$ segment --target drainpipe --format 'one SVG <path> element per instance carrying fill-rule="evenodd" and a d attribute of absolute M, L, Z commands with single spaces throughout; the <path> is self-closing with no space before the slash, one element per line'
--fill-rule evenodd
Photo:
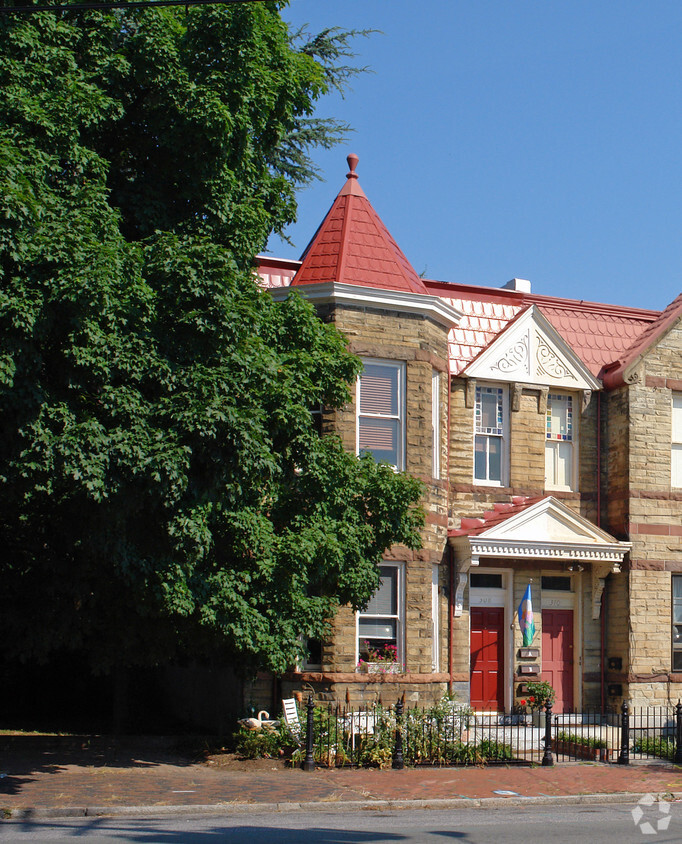
<path fill-rule="evenodd" d="M 448 604 L 449 612 L 449 639 L 448 652 L 449 692 L 451 696 L 454 690 L 453 667 L 453 651 L 454 629 L 454 598 L 455 594 L 454 589 L 454 549 L 448 544 L 448 550 L 450 573 L 450 591 Z"/>
<path fill-rule="evenodd" d="M 601 647 L 601 661 L 600 684 L 600 690 L 601 712 L 605 712 L 605 626 L 606 604 L 606 589 L 604 589 L 601 596 L 600 619 Z"/>
<path fill-rule="evenodd" d="M 448 551 L 450 584 L 448 606 L 448 666 L 449 680 L 448 684 L 449 694 L 453 694 L 454 683 L 453 678 L 453 651 L 454 629 L 454 550 L 448 543 L 446 546 Z M 450 429 L 451 415 L 451 385 L 452 377 L 450 373 L 448 359 L 446 376 L 447 394 L 447 438 L 446 461 L 446 511 L 449 519 L 450 489 L 450 439 L 451 433 Z"/>
<path fill-rule="evenodd" d="M 601 596 L 600 617 L 600 693 L 601 711 L 604 712 L 605 708 L 605 625 L 606 603 L 606 588 L 605 586 Z M 601 527 L 601 464 L 602 460 L 601 447 L 601 427 L 602 423 L 601 402 L 601 391 L 597 391 L 597 446 L 596 450 L 597 458 L 597 496 L 596 503 L 597 507 L 596 520 L 597 527 Z"/>

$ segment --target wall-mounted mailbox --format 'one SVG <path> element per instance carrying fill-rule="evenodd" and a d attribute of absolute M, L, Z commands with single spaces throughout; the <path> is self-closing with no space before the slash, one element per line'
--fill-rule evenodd
<path fill-rule="evenodd" d="M 535 659 L 539 658 L 539 648 L 520 648 L 518 652 L 519 658 L 530 658 Z"/>
<path fill-rule="evenodd" d="M 607 665 L 609 670 L 614 670 L 618 671 L 622 670 L 622 657 L 609 657 L 607 661 Z"/>
<path fill-rule="evenodd" d="M 540 674 L 540 666 L 537 664 L 525 664 L 518 666 L 518 675 L 534 675 L 536 676 Z"/>

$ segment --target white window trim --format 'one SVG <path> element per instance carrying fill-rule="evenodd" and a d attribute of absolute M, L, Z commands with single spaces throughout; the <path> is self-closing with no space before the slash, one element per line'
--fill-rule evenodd
<path fill-rule="evenodd" d="M 678 457 L 678 461 L 674 461 L 674 455 L 678 455 L 682 450 L 682 430 L 676 434 L 675 416 L 679 416 L 679 424 L 681 430 L 682 428 L 682 392 L 672 392 L 671 399 L 671 488 L 676 489 L 682 488 L 682 470 L 675 472 L 675 463 L 682 459 Z M 675 407 L 676 400 L 680 406 Z"/>
<path fill-rule="evenodd" d="M 437 674 L 440 670 L 440 623 L 439 600 L 440 591 L 439 588 L 439 580 L 440 568 L 437 564 L 432 566 L 432 671 Z"/>
<path fill-rule="evenodd" d="M 391 561 L 383 561 L 379 566 L 393 568 L 397 570 L 396 582 L 397 586 L 397 598 L 396 602 L 397 616 L 384 616 L 372 614 L 373 617 L 397 618 L 396 640 L 397 648 L 397 660 L 405 668 L 405 568 L 404 563 Z M 368 614 L 358 610 L 355 615 L 355 666 L 359 664 L 360 654 L 359 642 L 360 638 L 359 628 L 360 616 Z"/>
<path fill-rule="evenodd" d="M 440 387 L 441 382 L 440 373 L 436 370 L 432 370 L 432 444 L 433 448 L 432 465 L 432 477 L 435 479 L 440 479 L 440 469 L 441 429 L 440 422 L 441 410 Z"/>
<path fill-rule="evenodd" d="M 579 477 L 578 473 L 579 435 L 579 418 L 578 409 L 580 405 L 576 394 L 568 391 L 556 390 L 550 390 L 547 400 L 547 408 L 549 411 L 550 403 L 550 395 L 566 396 L 572 399 L 572 409 L 571 456 L 571 473 L 572 483 L 568 485 L 554 484 L 550 482 L 545 474 L 545 489 L 550 490 L 578 492 L 578 481 Z M 562 442 L 558 440 L 548 440 L 546 434 L 546 415 L 545 417 L 543 431 L 545 439 L 544 443 L 545 455 L 545 462 L 547 450 L 550 444 Z M 552 446 L 552 451 L 556 450 L 556 446 Z"/>
<path fill-rule="evenodd" d="M 483 389 L 487 388 L 502 389 L 502 428 L 503 432 L 500 438 L 502 443 L 501 454 L 501 480 L 482 479 L 476 478 L 476 468 L 475 464 L 476 454 L 475 450 L 476 436 L 492 436 L 494 435 L 478 434 L 476 427 L 476 411 L 477 397 L 474 400 L 472 456 L 473 462 L 472 472 L 474 485 L 493 487 L 507 487 L 509 482 L 509 451 L 510 429 L 509 398 L 508 384 L 496 383 L 476 382 L 476 395 L 479 387 Z"/>
<path fill-rule="evenodd" d="M 682 575 L 673 574 L 671 580 L 671 661 L 671 670 L 674 671 L 679 670 L 674 668 L 675 662 L 675 653 L 682 652 L 682 642 L 676 647 L 674 639 L 676 626 L 680 626 L 675 624 L 675 606 L 676 600 L 674 596 L 674 580 L 682 578 Z M 682 602 L 682 598 L 677 600 Z"/>
<path fill-rule="evenodd" d="M 371 358 L 362 358 L 363 364 L 375 364 L 393 367 L 398 370 L 398 398 L 397 405 L 398 411 L 397 416 L 389 416 L 381 414 L 360 414 L 361 376 L 358 376 L 356 384 L 356 454 L 360 455 L 360 416 L 368 418 L 386 418 L 397 419 L 399 430 L 397 447 L 398 451 L 398 460 L 394 467 L 397 471 L 404 471 L 405 465 L 406 422 L 405 399 L 405 392 L 406 370 L 405 362 L 392 360 Z"/>

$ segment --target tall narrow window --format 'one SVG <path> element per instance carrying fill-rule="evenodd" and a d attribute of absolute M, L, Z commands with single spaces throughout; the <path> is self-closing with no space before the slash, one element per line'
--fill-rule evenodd
<path fill-rule="evenodd" d="M 671 454 L 671 483 L 673 487 L 682 487 L 682 393 L 672 393 L 672 431 Z"/>
<path fill-rule="evenodd" d="M 440 450 L 441 446 L 440 431 L 440 373 L 434 370 L 432 373 L 432 442 L 433 446 L 432 469 L 432 476 L 436 479 L 440 479 Z"/>
<path fill-rule="evenodd" d="M 672 671 L 682 671 L 682 575 L 672 575 Z"/>
<path fill-rule="evenodd" d="M 570 490 L 575 489 L 575 445 L 576 435 L 573 396 L 564 394 L 550 393 L 547 400 L 546 423 L 545 470 L 545 484 L 547 488 Z"/>
<path fill-rule="evenodd" d="M 404 467 L 404 363 L 365 361 L 364 371 L 358 380 L 357 416 L 357 445 L 358 453 L 371 452 L 376 460 L 388 462 L 401 471 Z"/>
<path fill-rule="evenodd" d="M 505 440 L 506 416 L 506 394 L 503 388 L 488 386 L 477 386 L 475 408 L 474 476 L 476 481 L 499 485 L 503 484 L 505 472 L 506 448 Z"/>
<path fill-rule="evenodd" d="M 401 568 L 395 565 L 381 565 L 380 570 L 380 585 L 370 600 L 365 610 L 358 613 L 358 657 L 366 662 L 379 661 L 391 661 L 394 655 L 396 662 L 402 662 L 401 627 L 403 614 L 402 607 Z"/>

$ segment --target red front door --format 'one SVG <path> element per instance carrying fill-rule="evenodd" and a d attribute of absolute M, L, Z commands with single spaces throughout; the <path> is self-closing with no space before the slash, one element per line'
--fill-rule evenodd
<path fill-rule="evenodd" d="M 550 683 L 557 694 L 553 709 L 557 712 L 568 711 L 574 706 L 573 686 L 574 667 L 573 638 L 573 610 L 542 610 L 542 679 Z"/>
<path fill-rule="evenodd" d="M 473 607 L 470 612 L 470 663 L 471 669 L 470 686 L 471 706 L 477 710 L 486 710 L 499 711 L 504 709 L 504 611 L 503 607 L 487 608 Z"/>

